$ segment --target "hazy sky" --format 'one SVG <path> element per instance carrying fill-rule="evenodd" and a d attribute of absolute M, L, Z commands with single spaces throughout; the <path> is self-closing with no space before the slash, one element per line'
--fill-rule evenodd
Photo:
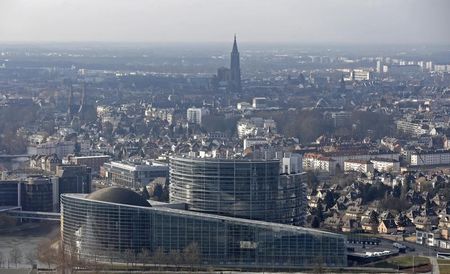
<path fill-rule="evenodd" d="M 0 0 L 0 42 L 45 41 L 105 41 L 128 42 L 229 42 L 235 32 L 240 40 L 244 42 L 349 43 L 425 43 L 429 44 L 440 43 L 450 44 L 450 0 L 445 0 Z"/>

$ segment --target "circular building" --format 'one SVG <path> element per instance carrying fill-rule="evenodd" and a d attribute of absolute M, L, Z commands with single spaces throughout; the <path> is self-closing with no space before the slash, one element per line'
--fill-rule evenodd
<path fill-rule="evenodd" d="M 63 229 L 62 238 L 64 243 L 64 247 L 69 251 L 75 251 L 82 255 L 91 256 L 94 254 L 99 257 L 117 257 L 126 250 L 139 251 L 150 246 L 150 237 L 148 232 L 150 229 L 150 223 L 143 210 L 152 206 L 141 196 L 132 190 L 116 187 L 109 187 L 94 192 L 74 202 L 73 197 L 65 195 L 61 195 L 61 212 L 63 217 L 61 219 Z"/>
<path fill-rule="evenodd" d="M 76 254 L 79 258 L 91 261 L 127 263 L 132 262 L 137 258 L 139 263 L 160 263 L 161 253 L 164 253 L 166 261 L 179 260 L 181 253 L 185 264 L 196 264 L 234 266 L 240 269 L 244 266 L 271 269 L 277 266 L 288 267 L 307 267 L 316 266 L 319 257 L 325 266 L 347 266 L 345 236 L 297 226 L 237 218 L 178 209 L 178 205 L 162 204 L 151 206 L 139 195 L 131 190 L 119 188 L 106 188 L 90 194 L 61 194 L 61 234 L 64 251 L 70 254 Z M 193 252 L 200 255 L 192 257 Z"/>
<path fill-rule="evenodd" d="M 242 218 L 290 224 L 300 224 L 298 220 L 303 220 L 304 212 L 304 191 L 303 184 L 298 180 L 280 176 L 280 160 L 221 159 L 217 158 L 201 158 L 176 156 L 170 159 L 170 203 L 186 203 L 190 210 Z"/>
<path fill-rule="evenodd" d="M 91 200 L 122 204 L 131 205 L 137 206 L 150 207 L 150 203 L 140 195 L 133 191 L 125 188 L 115 187 L 110 187 L 108 188 L 104 188 L 90 194 L 85 198 Z"/>

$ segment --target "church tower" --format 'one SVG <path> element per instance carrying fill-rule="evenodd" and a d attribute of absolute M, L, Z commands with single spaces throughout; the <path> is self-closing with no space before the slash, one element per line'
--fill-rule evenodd
<path fill-rule="evenodd" d="M 242 90 L 241 85 L 241 80 L 240 61 L 240 57 L 237 45 L 236 36 L 235 34 L 234 38 L 234 42 L 231 54 L 230 75 L 230 88 L 232 92 L 239 92 Z"/>
<path fill-rule="evenodd" d="M 69 85 L 69 93 L 68 102 L 67 117 L 68 121 L 71 121 L 73 117 L 73 87 L 71 82 Z"/>

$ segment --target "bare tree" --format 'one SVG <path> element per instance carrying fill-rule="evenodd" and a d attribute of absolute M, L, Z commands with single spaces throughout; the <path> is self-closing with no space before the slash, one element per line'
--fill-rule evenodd
<path fill-rule="evenodd" d="M 164 249 L 162 247 L 158 247 L 154 253 L 152 259 L 153 257 L 153 262 L 158 265 L 158 269 L 161 269 L 162 265 L 165 264 L 165 256 Z"/>
<path fill-rule="evenodd" d="M 181 253 L 177 250 L 171 250 L 169 254 L 169 259 L 171 263 L 172 264 L 176 267 L 176 271 L 180 270 L 179 269 L 179 267 L 183 262 L 183 257 Z"/>
<path fill-rule="evenodd" d="M 59 272 L 63 272 L 67 271 L 70 273 L 74 272 L 74 270 L 79 268 L 80 266 L 84 266 L 85 262 L 81 260 L 78 256 L 78 254 L 75 246 L 73 245 L 69 247 L 67 247 L 61 242 L 59 242 L 58 249 L 56 250 L 55 263 Z"/>
<path fill-rule="evenodd" d="M 116 251 L 114 247 L 115 246 L 109 245 L 108 246 L 106 251 L 106 255 L 109 260 L 111 269 L 112 269 L 114 265 L 113 266 L 114 259 L 116 255 Z"/>
<path fill-rule="evenodd" d="M 52 244 L 50 240 L 46 240 L 38 244 L 37 251 L 37 259 L 41 262 L 47 264 L 49 270 L 51 268 L 51 264 L 55 262 L 55 252 L 52 248 L 51 246 Z"/>
<path fill-rule="evenodd" d="M 196 242 L 192 242 L 188 246 L 187 245 L 183 251 L 183 256 L 185 263 L 189 264 L 191 266 L 191 270 L 194 271 L 194 266 L 198 265 L 200 263 L 201 259 L 201 257 L 199 247 L 197 243 Z"/>
<path fill-rule="evenodd" d="M 0 250 L 0 268 L 2 268 L 4 264 L 4 261 L 5 259 L 3 254 Z"/>
<path fill-rule="evenodd" d="M 98 273 L 104 269 L 103 265 L 99 262 L 98 257 L 99 256 L 95 255 L 88 260 L 79 260 L 79 265 L 80 267 L 89 269 L 94 271 L 94 273 Z"/>
<path fill-rule="evenodd" d="M 139 254 L 139 262 L 142 263 L 144 270 L 146 266 L 146 264 L 150 261 L 152 260 L 151 255 L 149 250 L 145 248 L 143 248 Z"/>
<path fill-rule="evenodd" d="M 129 269 L 129 264 L 132 264 L 133 265 L 134 258 L 135 256 L 134 251 L 130 249 L 127 249 L 125 250 L 123 255 L 127 266 L 127 269 Z"/>
<path fill-rule="evenodd" d="M 22 256 L 23 256 L 21 251 L 17 246 L 12 249 L 11 250 L 9 255 L 9 259 L 12 263 L 16 264 L 15 265 L 17 269 L 18 263 L 20 263 L 22 260 Z"/>
<path fill-rule="evenodd" d="M 34 250 L 32 251 L 30 251 L 25 254 L 25 260 L 31 267 L 32 269 L 33 267 L 36 263 L 36 251 Z"/>

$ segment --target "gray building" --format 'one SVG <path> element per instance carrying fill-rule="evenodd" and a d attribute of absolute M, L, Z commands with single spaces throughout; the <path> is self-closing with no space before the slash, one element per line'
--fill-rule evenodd
<path fill-rule="evenodd" d="M 280 160 L 221 159 L 217 158 L 205 158 L 176 156 L 170 158 L 170 203 L 186 203 L 190 210 L 242 218 L 290 224 L 302 225 L 306 214 L 305 205 L 306 196 L 301 174 L 284 175 L 280 177 Z"/>
<path fill-rule="evenodd" d="M 37 211 L 50 212 L 54 210 L 54 200 L 53 193 L 54 181 L 47 177 L 39 176 L 32 176 L 25 179 L 17 180 L 4 180 L 0 181 L 0 206 L 11 207 L 19 207 L 23 210 L 28 211 Z"/>
<path fill-rule="evenodd" d="M 148 163 L 150 164 L 142 163 L 120 162 L 116 162 L 111 162 L 103 164 L 104 175 L 109 182 L 115 185 L 122 186 L 135 189 L 139 189 L 147 185 L 156 178 L 161 177 L 167 177 L 169 170 L 167 164 Z"/>

